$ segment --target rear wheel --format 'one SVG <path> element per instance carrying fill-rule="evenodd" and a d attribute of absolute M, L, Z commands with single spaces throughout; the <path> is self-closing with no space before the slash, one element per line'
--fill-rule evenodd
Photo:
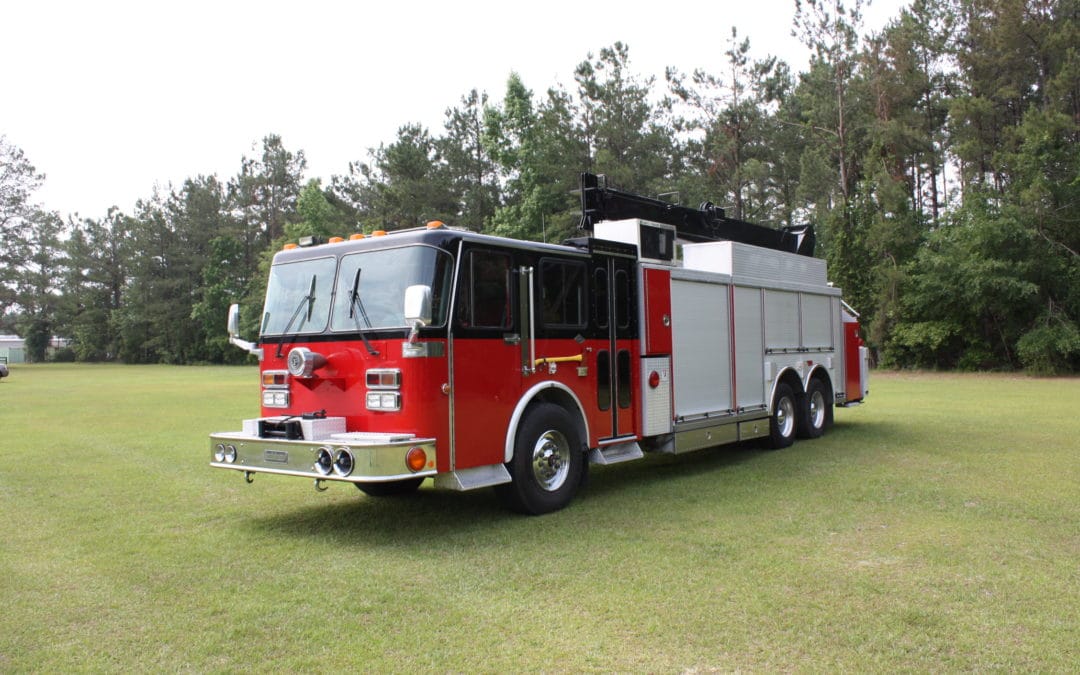
<path fill-rule="evenodd" d="M 423 477 L 392 481 L 373 483 L 355 483 L 356 487 L 367 495 L 377 497 L 401 495 L 415 492 L 420 486 L 424 479 Z"/>
<path fill-rule="evenodd" d="M 799 436 L 805 438 L 817 438 L 823 435 L 832 420 L 832 403 L 830 399 L 828 387 L 819 379 L 814 378 L 809 383 L 804 401 L 801 418 L 799 425 Z"/>
<path fill-rule="evenodd" d="M 562 407 L 549 403 L 541 403 L 530 408 L 518 429 L 512 459 L 506 466 L 512 478 L 512 483 L 496 486 L 496 491 L 502 501 L 513 510 L 535 515 L 551 512 L 565 507 L 579 490 L 585 474 L 584 440 L 579 426 L 573 416 Z"/>
<path fill-rule="evenodd" d="M 787 383 L 778 383 L 773 401 L 772 414 L 770 421 L 770 443 L 772 448 L 777 449 L 789 447 L 794 442 L 797 425 L 797 410 L 796 399 L 792 389 Z"/>

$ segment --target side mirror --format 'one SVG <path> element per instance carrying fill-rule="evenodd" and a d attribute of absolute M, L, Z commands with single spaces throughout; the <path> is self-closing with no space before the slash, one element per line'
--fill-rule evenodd
<path fill-rule="evenodd" d="M 431 287 L 426 285 L 413 285 L 405 288 L 404 301 L 404 315 L 406 323 L 413 326 L 425 326 L 430 324 L 432 320 L 432 294 Z"/>
<path fill-rule="evenodd" d="M 240 339 L 239 334 L 239 304 L 232 304 L 228 310 L 227 328 L 230 344 L 238 347 L 254 355 L 262 362 L 263 356 L 263 352 L 261 348 L 257 347 L 255 343 Z"/>
<path fill-rule="evenodd" d="M 233 304 L 229 306 L 227 327 L 228 335 L 233 338 L 239 338 L 239 304 Z"/>

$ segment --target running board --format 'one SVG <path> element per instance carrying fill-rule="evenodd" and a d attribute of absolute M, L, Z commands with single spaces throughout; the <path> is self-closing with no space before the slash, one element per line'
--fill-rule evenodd
<path fill-rule="evenodd" d="M 601 448 L 592 449 L 589 454 L 589 459 L 591 463 L 602 465 L 607 465 L 644 458 L 644 454 L 637 442 L 631 441 Z"/>
<path fill-rule="evenodd" d="M 434 484 L 437 488 L 463 491 L 487 487 L 511 482 L 511 477 L 506 468 L 503 464 L 494 464 L 440 474 L 434 476 Z"/>

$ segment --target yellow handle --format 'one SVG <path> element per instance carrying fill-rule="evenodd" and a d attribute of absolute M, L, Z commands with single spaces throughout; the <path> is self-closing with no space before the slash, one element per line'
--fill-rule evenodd
<path fill-rule="evenodd" d="M 559 357 L 544 357 L 536 359 L 534 363 L 534 368 L 548 363 L 583 362 L 583 355 L 579 354 L 579 355 Z"/>

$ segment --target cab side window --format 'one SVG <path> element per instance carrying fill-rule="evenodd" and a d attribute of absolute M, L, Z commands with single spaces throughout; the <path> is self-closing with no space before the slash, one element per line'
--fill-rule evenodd
<path fill-rule="evenodd" d="M 544 260 L 540 266 L 542 320 L 545 327 L 582 328 L 586 324 L 585 266 L 582 262 L 572 261 Z"/>
<path fill-rule="evenodd" d="M 511 302 L 511 260 L 508 254 L 490 251 L 475 250 L 467 253 L 461 268 L 457 312 L 457 322 L 464 327 L 509 329 L 512 323 Z"/>

